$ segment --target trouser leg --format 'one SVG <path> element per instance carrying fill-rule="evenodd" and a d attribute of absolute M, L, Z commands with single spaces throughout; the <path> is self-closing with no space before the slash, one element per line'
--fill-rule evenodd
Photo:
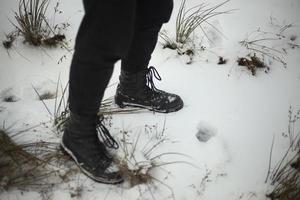
<path fill-rule="evenodd" d="M 82 22 L 77 36 L 74 54 L 71 66 L 70 75 L 70 92 L 69 96 L 70 104 L 70 118 L 66 124 L 61 143 L 63 148 L 75 161 L 83 172 L 91 178 L 99 182 L 114 184 L 124 181 L 119 171 L 113 164 L 113 160 L 106 148 L 109 147 L 117 148 L 118 146 L 107 130 L 96 116 L 104 93 L 112 73 L 114 64 L 117 60 L 125 55 L 128 50 L 132 38 L 135 15 L 135 0 L 83 0 L 85 11 L 85 15 Z"/>
<path fill-rule="evenodd" d="M 83 0 L 85 11 L 85 15 L 79 29 L 76 40 L 75 50 L 80 51 L 80 58 L 88 58 L 89 61 L 97 62 L 99 54 L 105 55 L 116 56 L 120 58 L 126 54 L 131 43 L 134 30 L 134 26 L 136 17 L 136 0 Z"/>
<path fill-rule="evenodd" d="M 115 61 L 104 56 L 100 58 L 97 64 L 92 64 L 84 62 L 81 62 L 75 59 L 77 56 L 75 52 L 75 57 L 72 62 L 70 73 L 70 81 L 69 94 L 70 110 L 74 113 L 81 115 L 95 115 L 98 111 L 105 89 L 111 77 L 113 70 L 113 65 Z"/>
<path fill-rule="evenodd" d="M 161 24 L 157 24 L 149 27 L 138 27 L 135 29 L 134 38 L 130 46 L 130 48 L 127 54 L 121 61 L 121 69 L 128 72 L 135 73 L 147 68 L 150 60 L 151 59 L 151 55 L 156 45 L 158 38 L 158 34 L 160 30 L 161 26 Z"/>
<path fill-rule="evenodd" d="M 128 50 L 132 38 L 134 27 L 136 7 L 135 6 L 135 0 L 84 0 L 85 15 L 81 23 L 76 40 L 75 51 L 71 65 L 70 74 L 70 90 L 69 94 L 70 110 L 75 113 L 81 115 L 93 115 L 97 113 L 105 90 L 112 74 L 114 63 L 119 59 L 125 55 Z"/>
<path fill-rule="evenodd" d="M 119 77 L 120 82 L 117 87 L 115 98 L 115 103 L 122 108 L 127 106 L 130 107 L 138 107 L 147 109 L 152 111 L 164 113 L 174 112 L 180 110 L 183 106 L 183 101 L 178 95 L 166 92 L 155 87 L 153 80 L 154 77 L 160 79 L 158 72 L 152 67 L 147 68 L 152 53 L 157 42 L 159 31 L 163 23 L 168 21 L 172 12 L 173 4 L 173 0 L 137 0 L 137 18 L 133 40 L 131 44 L 128 52 L 125 57 L 122 58 L 121 70 L 121 74 Z"/>
<path fill-rule="evenodd" d="M 159 32 L 163 23 L 169 21 L 173 6 L 173 0 L 150 0 L 137 0 L 136 23 L 135 21 L 134 35 L 130 47 L 126 56 L 122 58 L 121 68 L 124 71 L 135 73 L 147 68 L 152 54 L 157 42 Z"/>

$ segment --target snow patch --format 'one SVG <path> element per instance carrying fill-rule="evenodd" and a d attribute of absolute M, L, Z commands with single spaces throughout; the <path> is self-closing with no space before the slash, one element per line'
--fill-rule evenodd
<path fill-rule="evenodd" d="M 170 96 L 168 96 L 168 100 L 170 103 L 176 100 L 176 97 Z"/>

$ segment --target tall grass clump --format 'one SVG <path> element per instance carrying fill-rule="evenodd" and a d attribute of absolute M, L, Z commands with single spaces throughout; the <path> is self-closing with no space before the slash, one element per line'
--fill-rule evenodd
<path fill-rule="evenodd" d="M 173 141 L 168 138 L 165 133 L 166 127 L 165 128 L 166 123 L 164 122 L 164 127 L 160 130 L 157 125 L 149 126 L 151 125 L 145 125 L 144 132 L 140 131 L 136 134 L 131 131 L 120 130 L 119 138 L 120 150 L 115 157 L 115 161 L 119 168 L 122 175 L 126 181 L 127 185 L 131 188 L 135 187 L 139 188 L 140 196 L 141 199 L 146 199 L 146 196 L 150 196 L 149 199 L 162 199 L 162 197 L 157 195 L 156 190 L 165 188 L 168 191 L 170 199 L 175 199 L 173 190 L 166 182 L 170 173 L 164 168 L 169 165 L 186 164 L 198 168 L 191 163 L 183 160 L 165 159 L 169 156 L 173 157 L 176 156 L 190 158 L 189 156 L 178 152 L 160 152 L 159 149 L 164 145 L 168 143 L 173 143 Z M 162 180 L 156 177 L 158 172 L 163 172 L 165 179 Z M 144 192 L 141 192 L 142 188 L 146 188 Z M 164 161 L 164 159 L 168 160 Z"/>
<path fill-rule="evenodd" d="M 191 8 L 187 9 L 186 8 L 186 0 L 183 0 L 179 9 L 179 10 L 176 21 L 176 42 L 179 43 L 183 44 L 187 43 L 187 41 L 191 39 L 191 36 L 197 28 L 200 28 L 206 36 L 206 33 L 203 27 L 204 24 L 207 24 L 215 28 L 209 21 L 212 18 L 218 15 L 225 14 L 229 13 L 231 11 L 218 11 L 218 8 L 222 7 L 222 6 L 230 1 L 231 0 L 227 0 L 217 5 L 210 7 L 203 3 Z"/>
<path fill-rule="evenodd" d="M 267 74 L 270 70 L 272 65 L 276 63 L 281 65 L 285 68 L 287 68 L 287 58 L 288 52 L 295 49 L 299 49 L 300 47 L 297 43 L 297 38 L 293 33 L 295 26 L 293 23 L 276 24 L 271 16 L 271 30 L 263 30 L 261 27 L 247 35 L 245 39 L 239 42 L 239 43 L 243 49 L 243 53 L 244 55 L 237 60 L 239 66 L 245 66 L 248 70 L 252 72 L 252 75 L 256 75 L 256 70 L 263 70 Z"/>
<path fill-rule="evenodd" d="M 3 41 L 4 48 L 10 48 L 15 40 L 18 36 L 22 36 L 24 38 L 24 42 L 28 43 L 34 46 L 55 46 L 60 43 L 63 44 L 65 39 L 65 35 L 61 34 L 56 31 L 58 25 L 51 26 L 47 17 L 47 12 L 50 4 L 50 0 L 19 0 L 18 9 L 14 12 L 14 16 L 15 22 L 10 21 L 16 30 L 7 35 L 7 41 Z M 58 12 L 56 7 L 54 15 Z"/>
<path fill-rule="evenodd" d="M 253 61 L 253 68 L 266 68 L 268 62 L 268 64 L 274 61 L 281 63 L 285 68 L 287 66 L 285 55 L 286 57 L 287 52 L 286 50 L 281 43 L 285 41 L 287 39 L 286 38 L 283 34 L 283 32 L 277 33 L 273 33 L 264 31 L 260 29 L 258 29 L 252 33 L 245 39 L 239 42 L 241 46 L 245 48 L 247 51 L 247 56 L 244 57 L 247 58 L 252 58 L 249 60 Z M 257 64 L 254 64 L 258 63 L 252 59 L 254 58 L 259 61 L 261 62 Z M 239 63 L 239 65 L 243 66 L 247 66 L 249 69 L 249 65 L 244 65 Z M 251 69 L 253 75 L 255 75 Z"/>
<path fill-rule="evenodd" d="M 45 18 L 46 12 L 49 4 L 49 0 L 20 0 L 19 3 L 19 7 L 18 12 L 15 12 L 15 18 L 17 22 L 16 28 L 17 28 L 20 33 L 24 36 L 25 41 L 29 42 L 30 44 L 35 45 L 37 46 L 41 44 L 41 40 L 44 38 L 45 34 L 47 35 L 50 33 L 47 29 Z"/>
<path fill-rule="evenodd" d="M 175 39 L 169 36 L 168 32 L 162 31 L 160 34 L 160 36 L 163 41 L 163 48 L 169 48 L 173 50 L 177 50 L 179 55 L 188 55 L 192 62 L 192 57 L 197 54 L 197 52 L 206 49 L 201 45 L 202 41 L 200 41 L 200 47 L 197 45 L 198 41 L 196 41 L 198 37 L 194 37 L 197 29 L 199 29 L 208 40 L 211 41 L 205 29 L 205 25 L 211 26 L 216 31 L 221 34 L 221 32 L 209 21 L 213 18 L 219 15 L 226 14 L 230 13 L 232 10 L 223 11 L 219 11 L 219 9 L 231 0 L 227 0 L 221 3 L 211 7 L 204 3 L 202 3 L 193 7 L 189 8 L 186 7 L 186 0 L 182 0 L 176 19 Z"/>
<path fill-rule="evenodd" d="M 7 129 L 0 129 L 0 192 L 16 189 L 24 191 L 31 191 L 33 190 L 39 192 L 50 190 L 54 185 L 69 181 L 70 176 L 76 172 L 79 172 L 75 164 L 71 164 L 71 159 L 62 152 L 58 142 L 46 142 L 41 140 L 33 142 L 22 142 L 17 140 L 25 139 L 25 133 L 29 133 L 32 128 L 27 129 L 12 133 Z"/>
<path fill-rule="evenodd" d="M 290 144 L 283 157 L 276 164 L 273 170 L 271 170 L 269 165 L 269 169 L 266 181 L 270 181 L 270 183 L 273 187 L 273 190 L 266 196 L 272 200 L 296 200 L 300 199 L 300 130 L 294 130 L 297 121 L 300 119 L 300 109 L 297 113 L 293 113 L 292 109 L 290 107 L 289 114 L 289 120 L 288 133 L 283 135 L 289 138 Z M 270 165 L 271 161 L 274 139 L 273 141 L 270 157 Z"/>
<path fill-rule="evenodd" d="M 38 143 L 28 143 L 18 144 L 13 140 L 18 134 L 11 136 L 6 131 L 1 129 L 0 132 L 0 190 L 8 190 L 14 188 L 22 189 L 26 189 L 34 187 L 41 187 L 48 184 L 43 181 L 49 177 L 52 172 L 44 169 L 44 162 L 34 154 L 28 152 L 30 151 L 35 152 L 39 146 Z"/>

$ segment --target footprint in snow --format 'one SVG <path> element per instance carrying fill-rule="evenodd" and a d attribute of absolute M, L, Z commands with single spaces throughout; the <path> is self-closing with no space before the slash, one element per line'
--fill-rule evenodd
<path fill-rule="evenodd" d="M 36 100 L 42 100 L 55 99 L 57 95 L 62 93 L 60 87 L 64 88 L 66 86 L 57 85 L 57 83 L 51 80 L 47 79 L 43 77 L 31 77 L 20 81 L 13 85 L 13 86 L 6 89 L 1 92 L 0 93 L 0 99 L 4 102 L 15 102 L 21 100 L 31 100 L 35 99 Z M 59 91 L 57 92 L 56 93 L 58 87 Z"/>
<path fill-rule="evenodd" d="M 20 100 L 21 99 L 17 97 L 13 92 L 12 88 L 9 88 L 4 90 L 0 93 L 0 97 L 3 102 L 7 102 L 9 103 L 16 102 Z"/>
<path fill-rule="evenodd" d="M 217 134 L 217 130 L 212 126 L 208 123 L 204 121 L 201 121 L 198 123 L 196 136 L 199 141 L 201 142 L 205 142 L 205 143 L 207 142 L 213 137 Z"/>

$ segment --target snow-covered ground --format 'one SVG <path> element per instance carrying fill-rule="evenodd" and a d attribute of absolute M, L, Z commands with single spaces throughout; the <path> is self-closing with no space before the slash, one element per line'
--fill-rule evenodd
<path fill-rule="evenodd" d="M 292 23 L 294 25 L 284 34 L 288 36 L 297 35 L 296 43 L 300 45 L 300 0 L 231 0 L 222 10 L 237 9 L 230 14 L 215 17 L 212 21 L 222 32 L 224 36 L 216 35 L 214 44 L 207 46 L 207 50 L 198 55 L 190 66 L 186 64 L 184 58 L 177 55 L 176 51 L 164 49 L 158 44 L 152 57 L 151 65 L 156 66 L 163 80 L 156 83 L 157 87 L 179 94 L 185 102 L 184 108 L 178 112 L 165 115 L 149 112 L 113 116 L 110 131 L 116 137 L 121 137 L 118 133 L 122 130 L 130 131 L 130 138 L 135 139 L 141 131 L 140 149 L 148 136 L 144 125 L 153 126 L 160 132 L 166 122 L 164 134 L 172 142 L 165 142 L 156 149 L 153 156 L 166 152 L 176 152 L 188 155 L 192 158 L 175 155 L 168 155 L 162 158 L 163 162 L 184 160 L 196 166 L 178 163 L 164 166 L 165 171 L 157 170 L 153 176 L 165 184 L 154 180 L 155 187 L 138 186 L 130 188 L 125 184 L 110 186 L 96 183 L 78 174 L 71 183 L 54 186 L 52 198 L 56 200 L 71 199 L 70 189 L 78 184 L 82 185 L 83 191 L 81 199 L 87 200 L 100 199 L 154 199 L 169 199 L 172 191 L 176 200 L 204 199 L 209 200 L 261 200 L 266 199 L 265 195 L 271 187 L 265 181 L 268 169 L 269 155 L 273 136 L 275 135 L 275 143 L 273 155 L 274 164 L 282 155 L 289 144 L 288 138 L 282 137 L 282 133 L 287 131 L 288 119 L 288 110 L 291 105 L 296 110 L 300 108 L 300 48 L 288 49 L 285 57 L 287 64 L 286 69 L 282 64 L 275 62 L 271 63 L 269 74 L 258 70 L 256 77 L 251 72 L 236 64 L 237 57 L 246 56 L 246 50 L 240 46 L 239 41 L 246 39 L 247 35 L 258 29 L 274 32 L 278 31 L 278 27 Z M 30 125 L 36 125 L 50 120 L 49 114 L 33 89 L 33 85 L 41 93 L 49 91 L 55 92 L 59 76 L 64 85 L 68 80 L 69 67 L 72 55 L 64 49 L 37 49 L 19 42 L 9 52 L 1 46 L 0 51 L 0 124 L 13 125 L 15 129 L 21 129 Z M 57 23 L 68 21 L 71 25 L 65 33 L 72 47 L 83 12 L 81 0 L 61 0 L 60 9 L 64 12 L 55 18 Z M 2 0 L 0 4 L 0 40 L 6 39 L 4 32 L 8 32 L 13 28 L 7 19 L 13 19 L 12 11 L 16 9 L 16 1 Z M 42 199 L 39 194 L 31 191 L 22 193 L 16 190 L 0 193 L 0 200 Z M 24 139 L 31 141 L 49 138 L 57 140 L 46 127 L 42 127 Z M 111 82 L 112 86 L 106 92 L 106 97 L 113 96 L 121 65 L 117 62 Z M 180 4 L 180 0 L 176 0 L 172 20 L 163 27 L 170 33 L 174 33 L 176 15 Z M 211 139 L 206 142 L 200 142 L 195 135 L 202 130 L 212 133 Z M 229 60 L 226 65 L 217 65 L 219 55 Z M 54 99 L 44 101 L 52 111 L 54 107 Z M 3 102 L 2 98 L 14 96 L 16 102 Z M 188 7 L 203 2 L 198 0 L 188 0 Z M 221 1 L 211 0 L 208 3 L 213 5 Z M 67 56 L 58 65 L 58 62 L 63 55 Z"/>

